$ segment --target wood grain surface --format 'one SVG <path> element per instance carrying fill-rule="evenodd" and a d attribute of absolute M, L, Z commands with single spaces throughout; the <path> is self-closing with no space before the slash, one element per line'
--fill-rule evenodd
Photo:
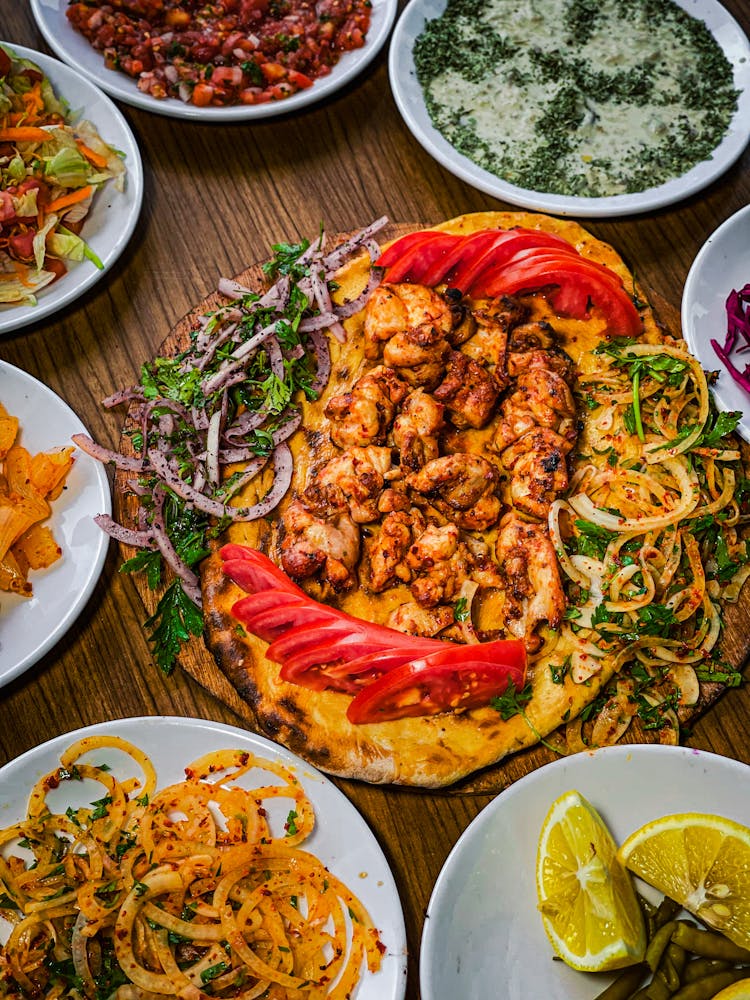
<path fill-rule="evenodd" d="M 140 147 L 145 167 L 145 203 L 134 235 L 117 267 L 68 310 L 0 338 L 0 357 L 46 383 L 78 413 L 93 437 L 112 448 L 119 442 L 123 414 L 103 409 L 100 401 L 116 389 L 137 381 L 141 364 L 158 353 L 171 330 L 227 276 L 267 257 L 272 243 L 315 236 L 322 220 L 330 232 L 349 232 L 386 213 L 393 222 L 432 224 L 465 212 L 512 208 L 464 184 L 424 152 L 403 124 L 389 88 L 385 49 L 363 75 L 330 99 L 303 112 L 251 124 L 215 125 L 182 121 L 121 105 Z M 188 664 L 165 677 L 154 664 L 144 629 L 144 605 L 134 578 L 120 573 L 121 553 L 112 544 L 100 582 L 74 628 L 30 670 L 0 690 L 0 765 L 57 735 L 107 720 L 136 716 L 181 716 L 243 726 L 242 707 Z M 401 894 L 409 948 L 406 1000 L 418 1000 L 420 940 L 432 887 L 455 842 L 496 791 L 476 787 L 473 794 L 451 795 L 336 781 L 374 831 L 392 867 Z M 582 221 L 594 234 L 612 244 L 633 267 L 665 322 L 678 323 L 683 284 L 695 254 L 718 225 L 750 201 L 750 149 L 709 188 L 677 204 L 645 215 Z M 688 744 L 750 763 L 750 687 L 732 690 L 696 724 Z M 0 0 L 0 33 L 5 41 L 48 52 L 27 2 Z M 734 663 L 743 658 L 750 630 L 746 606 L 726 614 Z M 726 0 L 725 5 L 748 32 L 750 11 L 747 0 Z M 3 655 L 2 612 L 0 608 L 0 659 Z"/>

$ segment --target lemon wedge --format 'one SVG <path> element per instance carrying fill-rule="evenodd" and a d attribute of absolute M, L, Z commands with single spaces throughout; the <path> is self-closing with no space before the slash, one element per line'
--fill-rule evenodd
<path fill-rule="evenodd" d="M 713 1000 L 750 1000 L 750 978 L 745 978 L 726 987 L 714 996 Z"/>
<path fill-rule="evenodd" d="M 682 905 L 687 910 L 740 946 L 750 949 L 750 829 L 720 816 L 695 813 L 686 813 L 666 816 L 648 823 L 629 836 L 618 852 L 619 860 L 639 877 Z"/>
<path fill-rule="evenodd" d="M 538 905 L 546 932 L 556 953 L 571 967 L 585 971 L 601 971 L 621 968 L 642 961 L 646 946 L 646 934 L 642 912 L 636 897 L 630 876 L 617 859 L 617 847 L 601 817 L 588 801 L 574 789 L 558 798 L 552 805 L 542 827 L 537 850 L 537 879 Z"/>

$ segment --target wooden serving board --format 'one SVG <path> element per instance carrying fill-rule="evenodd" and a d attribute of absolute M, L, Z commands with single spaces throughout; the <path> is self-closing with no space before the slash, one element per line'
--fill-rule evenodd
<path fill-rule="evenodd" d="M 178 658 L 178 666 L 235 713 L 241 726 L 257 732 L 255 716 L 248 704 L 241 699 L 218 666 L 201 638 L 194 638 L 184 645 Z M 495 794 L 533 770 L 558 758 L 557 754 L 540 743 L 528 749 L 518 752 L 454 785 L 438 791 L 448 794 Z M 750 587 L 745 587 L 737 604 L 725 606 L 721 651 L 726 661 L 737 669 L 745 664 L 750 653 Z M 189 344 L 191 331 L 195 329 L 201 316 L 225 303 L 226 299 L 216 292 L 207 297 L 180 320 L 162 343 L 158 355 L 168 357 L 185 349 Z M 135 526 L 137 503 L 127 488 L 127 481 L 132 475 L 117 471 L 114 480 L 114 518 L 125 525 Z M 650 303 L 662 327 L 674 336 L 680 329 L 679 312 L 663 297 L 650 295 Z M 160 593 L 149 588 L 144 575 L 135 573 L 133 579 L 148 615 L 154 614 Z M 249 287 L 260 288 L 265 281 L 260 264 L 256 264 L 236 275 L 235 280 Z M 621 742 L 638 743 L 654 742 L 657 738 L 653 733 L 642 729 L 636 719 Z M 132 453 L 129 434 L 136 426 L 129 414 L 126 418 L 119 446 L 124 453 Z M 393 239 L 420 227 L 416 224 L 389 225 L 383 239 Z M 707 696 L 690 720 L 691 724 L 723 695 L 719 692 Z M 122 545 L 123 558 L 130 558 L 135 550 Z M 724 695 L 731 698 L 731 690 Z"/>

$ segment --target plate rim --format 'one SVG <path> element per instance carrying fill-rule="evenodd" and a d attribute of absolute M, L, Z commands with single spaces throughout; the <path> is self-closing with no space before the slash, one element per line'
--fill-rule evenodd
<path fill-rule="evenodd" d="M 427 19 L 423 9 L 428 3 L 437 4 L 441 14 L 449 0 L 409 0 L 394 28 L 389 53 L 389 77 L 392 93 L 402 119 L 413 136 L 437 163 L 469 185 L 491 196 L 530 211 L 540 211 L 555 215 L 589 218 L 615 218 L 651 212 L 685 200 L 714 182 L 738 161 L 750 141 L 750 39 L 732 14 L 717 0 L 673 0 L 676 4 L 696 18 L 706 21 L 706 16 L 723 17 L 725 28 L 731 29 L 737 42 L 744 48 L 744 59 L 730 60 L 734 70 L 735 84 L 740 91 L 737 107 L 726 134 L 709 159 L 697 164 L 688 172 L 643 192 L 600 197 L 563 196 L 520 188 L 492 174 L 457 151 L 432 124 L 425 106 L 421 88 L 416 79 L 410 33 L 416 36 L 422 29 Z M 719 166 L 710 167 L 717 159 L 716 153 L 728 146 Z M 745 87 L 738 86 L 737 77 L 740 71 L 746 79 Z M 726 47 L 712 30 L 713 36 L 726 54 Z M 415 108 L 426 122 L 418 120 Z"/>
<path fill-rule="evenodd" d="M 140 217 L 144 196 L 144 171 L 140 149 L 130 126 L 122 113 L 106 94 L 93 82 L 73 66 L 37 50 L 2 39 L 0 43 L 21 57 L 36 62 L 54 84 L 56 94 L 72 104 L 64 86 L 55 80 L 55 76 L 68 77 L 90 92 L 87 102 L 93 97 L 102 102 L 103 107 L 129 143 L 125 159 L 126 172 L 125 207 L 128 213 L 125 227 L 119 227 L 101 270 L 87 262 L 80 262 L 88 267 L 82 278 L 74 285 L 65 290 L 62 279 L 60 284 L 55 283 L 40 291 L 37 296 L 37 306 L 5 303 L 0 307 L 0 335 L 16 332 L 69 306 L 88 291 L 111 271 L 129 243 Z M 44 293 L 59 290 L 54 299 Z M 85 113 L 86 103 L 79 109 Z"/>
<path fill-rule="evenodd" d="M 88 572 L 70 606 L 68 612 L 55 625 L 46 637 L 7 670 L 0 670 L 0 689 L 10 683 L 39 662 L 63 638 L 76 622 L 88 603 L 102 574 L 109 549 L 110 538 L 100 530 L 96 543 L 96 547 Z M 26 371 L 0 359 L 0 377 L 9 373 L 20 383 L 28 387 L 31 393 L 42 394 L 60 411 L 64 411 L 72 425 L 77 425 L 79 432 L 89 434 L 87 429 L 76 412 L 58 393 Z M 87 467 L 91 469 L 91 481 L 97 490 L 101 508 L 95 513 L 112 514 L 112 495 L 105 467 L 92 460 Z M 94 518 L 93 512 L 82 516 Z M 21 432 L 26 425 L 21 420 Z M 2 609 L 0 609 L 0 621 L 2 621 Z M 72 553 L 68 553 L 68 558 L 73 558 Z"/>
<path fill-rule="evenodd" d="M 4 784 L 9 782 L 18 798 L 29 792 L 31 783 L 39 776 L 33 770 L 39 766 L 33 762 L 44 754 L 53 754 L 82 738 L 100 734 L 117 734 L 138 745 L 133 732 L 156 726 L 172 727 L 189 732 L 199 730 L 215 735 L 217 747 L 227 738 L 252 746 L 260 755 L 281 757 L 282 762 L 293 769 L 301 784 L 307 784 L 307 792 L 317 784 L 324 788 L 359 827 L 362 835 L 367 834 L 368 849 L 377 860 L 381 869 L 377 884 L 386 890 L 391 911 L 393 940 L 386 941 L 385 960 L 392 963 L 393 993 L 379 995 L 379 1000 L 404 1000 L 406 988 L 407 944 L 403 907 L 392 867 L 376 835 L 363 815 L 331 778 L 288 749 L 253 731 L 205 718 L 156 714 L 106 720 L 61 733 L 25 751 L 0 767 L 0 793 Z M 12 823 L 14 819 L 0 812 L 0 828 Z M 24 790 L 14 787 L 19 775 L 23 775 Z M 151 753 L 158 780 L 159 760 Z M 167 740 L 159 752 L 169 752 Z M 354 994 L 360 997 L 362 980 Z M 316 830 L 320 828 L 317 814 Z M 355 892 L 356 886 L 348 886 Z"/>
<path fill-rule="evenodd" d="M 471 849 L 472 842 L 493 819 L 498 811 L 512 809 L 518 797 L 527 793 L 528 788 L 538 782 L 552 780 L 558 771 L 565 771 L 572 763 L 574 768 L 591 766 L 595 760 L 609 759 L 626 761 L 634 756 L 652 759 L 656 756 L 679 759 L 686 758 L 694 762 L 707 762 L 713 768 L 717 767 L 750 778 L 750 765 L 731 757 L 708 750 L 681 745 L 647 744 L 617 744 L 589 750 L 556 759 L 528 773 L 504 789 L 478 813 L 461 834 L 446 858 L 435 881 L 425 913 L 425 919 L 420 943 L 419 966 L 419 981 L 422 1000 L 442 1000 L 441 995 L 433 990 L 433 971 L 428 964 L 435 947 L 431 941 L 436 921 L 430 919 L 436 911 L 440 898 L 453 873 L 452 869 L 463 852 Z M 559 794 L 563 794 L 570 783 L 565 787 L 558 782 Z M 607 984 L 593 981 L 592 990 Z M 534 831 L 534 843 L 539 831 Z M 549 807 L 554 799 L 550 798 Z"/>
<path fill-rule="evenodd" d="M 31 11 L 37 26 L 47 43 L 65 64 L 77 67 L 80 72 L 113 98 L 134 107 L 167 117 L 203 123 L 219 123 L 226 124 L 267 120 L 308 108 L 332 96 L 360 76 L 382 50 L 391 32 L 397 14 L 398 0 L 372 0 L 372 13 L 378 12 L 374 35 L 372 21 L 364 46 L 344 53 L 330 74 L 315 80 L 313 86 L 280 101 L 256 105 L 234 105 L 226 107 L 202 108 L 173 99 L 158 100 L 137 90 L 136 82 L 126 75 L 105 68 L 101 54 L 80 37 L 102 65 L 93 68 L 81 65 L 64 36 L 55 33 L 45 14 L 45 8 L 53 9 L 56 14 L 60 11 L 61 0 L 30 0 Z M 355 57 L 337 73 L 345 57 L 350 55 Z M 77 49 L 78 36 L 70 27 L 71 36 Z"/>
<path fill-rule="evenodd" d="M 692 262 L 683 286 L 680 310 L 681 325 L 684 339 L 692 355 L 699 359 L 699 352 L 697 348 L 698 338 L 691 315 L 691 309 L 697 296 L 697 291 L 703 269 L 710 258 L 727 234 L 747 221 L 750 230 L 750 202 L 730 215 L 711 232 L 698 251 Z M 750 400 L 747 409 L 744 409 L 736 430 L 745 441 L 750 442 Z M 711 387 L 712 396 L 719 411 L 727 412 L 732 408 L 721 400 L 721 383 Z M 721 361 L 716 355 L 713 370 L 721 369 L 721 374 L 728 379 L 732 378 L 721 366 Z M 725 292 L 727 296 L 730 290 L 727 285 Z M 750 255 L 747 262 L 750 266 Z"/>

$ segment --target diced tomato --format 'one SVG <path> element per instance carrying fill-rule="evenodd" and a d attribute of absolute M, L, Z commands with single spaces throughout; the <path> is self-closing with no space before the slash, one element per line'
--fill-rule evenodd
<path fill-rule="evenodd" d="M 48 271 L 56 275 L 52 283 L 53 283 L 63 277 L 67 272 L 67 268 L 63 261 L 57 258 L 46 256 L 43 263 L 44 270 Z"/>
<path fill-rule="evenodd" d="M 287 72 L 286 68 L 277 62 L 264 62 L 260 67 L 262 73 L 265 79 L 270 83 L 275 83 L 286 78 Z"/>
<path fill-rule="evenodd" d="M 0 48 L 0 77 L 5 77 L 11 72 L 12 66 L 12 62 L 10 58 L 4 50 Z"/>
<path fill-rule="evenodd" d="M 516 657 L 505 662 L 501 660 L 495 643 L 459 647 L 462 655 L 458 658 L 456 648 L 449 648 L 391 670 L 367 685 L 353 698 L 347 709 L 347 718 L 355 725 L 434 715 L 446 711 L 466 710 L 489 705 L 492 699 L 503 694 L 511 681 L 519 690 L 525 682 L 525 658 Z M 523 648 L 520 643 L 509 643 L 509 653 L 515 645 Z"/>
<path fill-rule="evenodd" d="M 314 81 L 310 77 L 303 73 L 295 70 L 288 70 L 288 78 L 289 82 L 299 89 L 306 89 L 312 86 Z"/>
<path fill-rule="evenodd" d="M 206 83 L 197 83 L 193 89 L 191 99 L 193 104 L 199 107 L 206 107 L 212 104 L 214 94 L 214 87 Z"/>
<path fill-rule="evenodd" d="M 15 208 L 12 196 L 9 191 L 4 191 L 0 190 L 0 224 L 11 220 L 15 218 Z"/>
<path fill-rule="evenodd" d="M 8 250 L 11 256 L 19 260 L 28 261 L 34 258 L 34 254 L 33 241 L 36 234 L 32 229 L 26 231 L 13 234 L 8 238 Z"/>
<path fill-rule="evenodd" d="M 440 236 L 445 235 L 437 231 L 424 230 L 407 234 L 392 243 L 380 256 L 375 262 L 375 266 L 386 268 L 390 266 L 400 259 L 406 251 L 411 249 L 416 244 Z"/>

